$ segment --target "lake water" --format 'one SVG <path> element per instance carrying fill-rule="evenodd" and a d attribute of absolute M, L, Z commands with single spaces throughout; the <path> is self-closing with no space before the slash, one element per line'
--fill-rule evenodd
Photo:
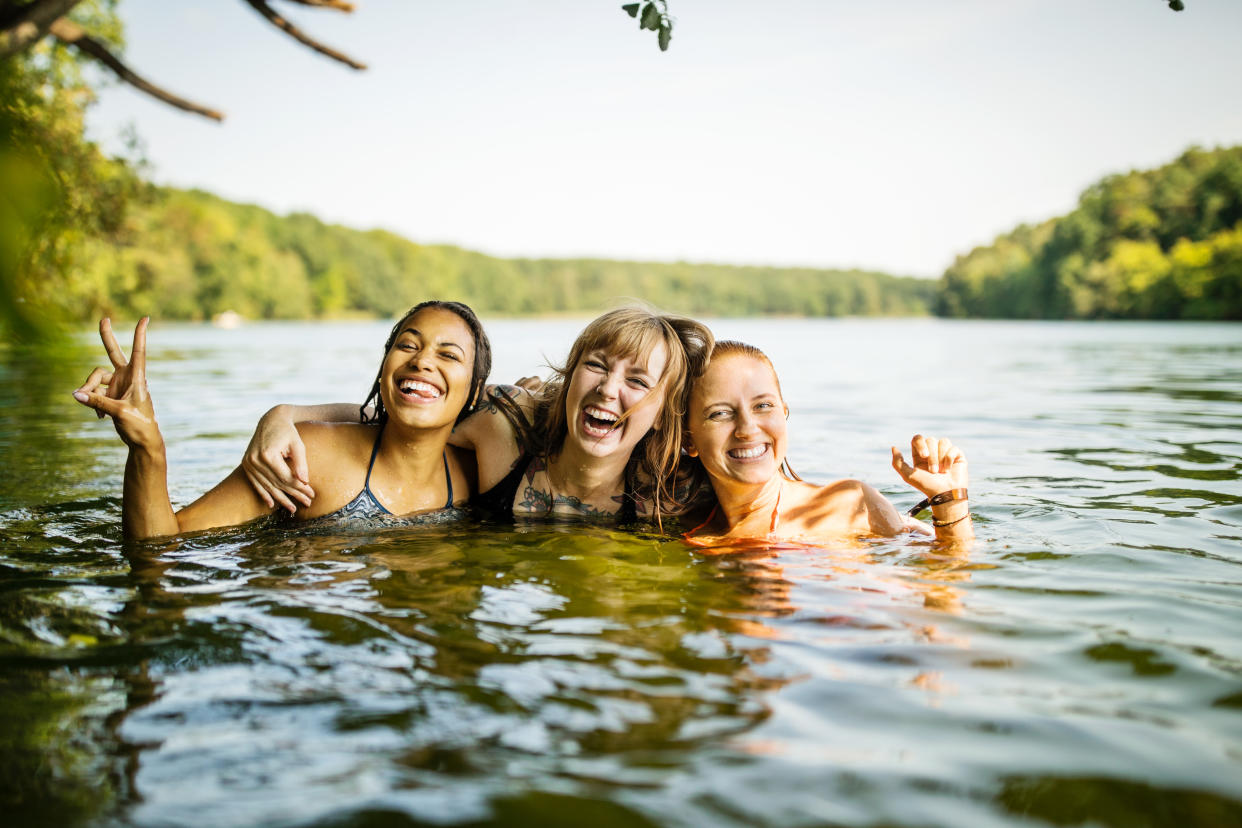
<path fill-rule="evenodd" d="M 299 535 L 240 529 L 149 546 L 125 546 L 118 531 L 123 450 L 111 427 L 75 404 L 69 393 L 104 355 L 87 335 L 70 354 L 0 353 L 0 787 L 5 824 L 272 825 L 520 824 L 569 825 L 1242 826 L 1242 326 L 819 320 L 716 320 L 714 331 L 765 347 L 780 370 L 791 413 L 791 458 L 803 478 L 863 477 L 905 507 L 917 500 L 888 467 L 888 446 L 919 432 L 950 436 L 968 452 L 979 542 L 955 557 L 913 540 L 840 544 L 820 550 L 707 556 L 675 540 L 586 528 L 500 532 L 458 527 L 357 536 Z M 236 465 L 254 420 L 275 401 L 361 400 L 374 376 L 388 324 L 255 324 L 232 330 L 155 323 L 150 334 L 150 383 L 170 451 L 172 499 L 185 504 Z M 544 355 L 562 358 L 582 321 L 489 321 L 500 381 L 536 371 Z"/>

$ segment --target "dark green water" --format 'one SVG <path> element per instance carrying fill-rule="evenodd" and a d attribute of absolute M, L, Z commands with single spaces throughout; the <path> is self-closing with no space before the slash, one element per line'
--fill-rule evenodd
<path fill-rule="evenodd" d="M 887 464 L 887 446 L 917 431 L 950 435 L 968 450 L 981 539 L 967 555 L 947 556 L 907 539 L 789 552 L 705 556 L 672 540 L 584 528 L 500 532 L 461 527 L 362 535 L 277 534 L 248 528 L 141 547 L 122 544 L 118 524 L 122 449 L 112 430 L 68 397 L 97 359 L 93 345 L 60 357 L 6 352 L 0 364 L 0 809 L 6 824 L 279 825 L 503 824 L 626 825 L 1242 825 L 1242 327 L 1218 325 L 1037 324 L 870 321 L 719 321 L 716 333 L 762 345 L 775 359 L 792 410 L 793 463 L 810 480 L 859 475 L 909 505 Z M 273 401 L 361 398 L 373 375 L 386 325 L 248 326 L 239 330 L 153 326 L 151 386 L 171 450 L 173 500 L 186 502 L 235 465 L 254 419 Z M 560 358 L 578 323 L 505 322 L 488 325 L 498 350 L 498 379 L 532 372 L 541 352 Z"/>

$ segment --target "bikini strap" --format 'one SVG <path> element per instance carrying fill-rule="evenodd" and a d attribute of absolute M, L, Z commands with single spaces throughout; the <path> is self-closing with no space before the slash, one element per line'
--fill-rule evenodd
<path fill-rule="evenodd" d="M 443 456 L 443 464 L 446 482 L 447 496 L 447 500 L 444 508 L 452 508 L 454 499 L 453 496 L 453 486 L 446 450 Z"/>
<path fill-rule="evenodd" d="M 719 503 L 715 504 L 705 520 L 697 526 L 682 535 L 683 539 L 692 544 L 702 546 L 706 545 L 694 538 L 693 535 L 710 523 L 715 516 L 719 507 Z"/>
<path fill-rule="evenodd" d="M 369 461 L 364 484 L 364 490 L 370 493 L 369 482 L 374 463 L 376 459 L 382 438 L 383 430 L 382 425 L 376 438 Z"/>

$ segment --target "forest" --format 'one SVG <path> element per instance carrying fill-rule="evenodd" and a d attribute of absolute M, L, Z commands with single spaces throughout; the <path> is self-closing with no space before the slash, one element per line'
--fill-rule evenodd
<path fill-rule="evenodd" d="M 1192 147 L 1171 163 L 1155 169 L 1107 176 L 1083 192 L 1074 211 L 1033 226 L 1023 225 L 985 245 L 958 257 L 942 277 L 935 311 L 942 316 L 1062 319 L 1175 319 L 1242 320 L 1242 146 L 1209 151 Z"/>
<path fill-rule="evenodd" d="M 83 240 L 73 278 L 66 283 L 65 306 L 81 321 L 106 313 L 132 316 L 150 311 L 163 318 L 203 319 L 228 310 L 253 319 L 291 319 L 354 316 L 390 316 L 429 296 L 460 298 L 486 314 L 592 313 L 624 298 L 637 298 L 668 310 L 707 315 L 791 314 L 820 316 L 929 314 L 935 294 L 935 281 L 891 276 L 873 272 L 573 259 L 503 259 L 447 245 L 421 245 L 384 230 L 361 231 L 325 223 L 304 212 L 281 217 L 259 207 L 229 202 L 206 193 L 152 187 L 130 206 L 124 227 L 106 240 Z"/>

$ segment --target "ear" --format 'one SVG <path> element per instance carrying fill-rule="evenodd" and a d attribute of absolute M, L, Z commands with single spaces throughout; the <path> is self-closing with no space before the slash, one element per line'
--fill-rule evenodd
<path fill-rule="evenodd" d="M 697 457 L 699 453 L 694 444 L 692 437 L 687 431 L 683 433 L 682 449 L 685 453 L 687 455 L 691 457 Z"/>

